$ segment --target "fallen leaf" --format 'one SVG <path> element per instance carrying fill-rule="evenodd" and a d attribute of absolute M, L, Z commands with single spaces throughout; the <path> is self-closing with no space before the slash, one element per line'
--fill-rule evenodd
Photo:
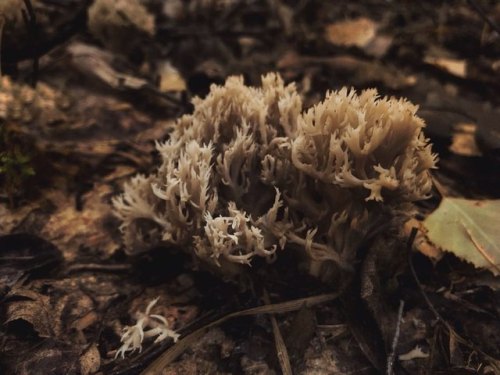
<path fill-rule="evenodd" d="M 467 156 L 483 156 L 476 142 L 476 137 L 477 125 L 470 123 L 458 123 L 453 127 L 454 132 L 452 136 L 452 143 L 449 148 L 452 152 L 458 155 Z"/>
<path fill-rule="evenodd" d="M 385 56 L 387 52 L 392 45 L 393 41 L 393 37 L 388 35 L 376 35 L 375 37 L 364 49 L 367 54 L 379 58 Z"/>
<path fill-rule="evenodd" d="M 187 86 L 185 81 L 180 72 L 168 61 L 165 61 L 160 64 L 158 68 L 159 82 L 159 90 L 162 92 L 178 92 L 185 91 Z"/>
<path fill-rule="evenodd" d="M 148 86 L 148 81 L 138 77 L 117 71 L 111 65 L 114 56 L 109 52 L 92 46 L 81 43 L 72 43 L 67 49 L 71 57 L 71 61 L 76 69 L 85 76 L 96 79 L 114 89 L 122 89 L 139 90 Z"/>
<path fill-rule="evenodd" d="M 377 24 L 370 19 L 363 17 L 334 23 L 327 26 L 325 30 L 325 37 L 327 41 L 335 45 L 349 47 L 353 46 L 362 48 L 368 45 L 376 35 Z"/>
<path fill-rule="evenodd" d="M 5 323 L 10 323 L 20 319 L 30 324 L 40 337 L 48 338 L 58 336 L 61 331 L 61 321 L 52 316 L 52 310 L 49 297 L 30 290 L 20 289 L 13 292 L 9 293 L 6 305 L 6 319 Z"/>
<path fill-rule="evenodd" d="M 57 270 L 62 260 L 61 252 L 52 244 L 37 236 L 24 233 L 19 233 L 10 235 L 0 236 L 0 298 L 4 296 L 6 293 L 20 285 L 28 276 L 33 277 L 47 276 L 52 271 Z"/>
<path fill-rule="evenodd" d="M 338 374 L 343 373 L 344 368 L 339 362 L 338 355 L 333 349 L 329 348 L 323 348 L 315 352 L 309 347 L 305 353 L 304 366 L 306 370 L 302 373 L 317 374 Z M 355 371 L 354 373 L 359 371 Z"/>
<path fill-rule="evenodd" d="M 500 217 L 500 200 L 470 200 L 458 198 L 444 198 L 437 210 L 427 217 L 424 224 L 428 232 L 428 238 L 435 244 L 445 250 L 453 253 L 460 258 L 473 264 L 477 267 L 488 269 L 496 275 L 500 274 L 500 233 L 499 229 Z"/>
<path fill-rule="evenodd" d="M 96 373 L 99 369 L 100 365 L 100 354 L 96 344 L 92 344 L 80 357 L 80 370 L 82 375 L 88 375 Z"/>
<path fill-rule="evenodd" d="M 24 375 L 57 374 L 74 375 L 81 374 L 78 370 L 78 366 L 74 365 L 78 363 L 78 350 L 60 341 L 51 338 L 42 341 L 34 350 L 20 355 L 21 360 L 17 363 L 14 369 L 5 373 Z"/>
<path fill-rule="evenodd" d="M 63 250 L 63 255 L 66 260 L 74 260 L 79 250 L 83 246 L 88 249 L 98 250 L 103 254 L 111 255 L 120 246 L 113 236 L 112 221 L 113 220 L 111 208 L 108 202 L 113 192 L 111 186 L 104 184 L 97 184 L 94 188 L 82 196 L 82 201 L 83 207 L 80 211 L 74 204 L 72 197 L 66 196 L 57 191 L 50 191 L 46 192 L 46 197 L 51 198 L 54 203 L 56 201 L 57 209 L 47 220 L 41 232 L 42 237 L 47 239 Z"/>
<path fill-rule="evenodd" d="M 466 78 L 467 69 L 467 65 L 465 60 L 455 59 L 449 58 L 428 56 L 424 58 L 424 62 L 428 64 L 432 65 L 460 78 Z"/>
<path fill-rule="evenodd" d="M 39 207 L 33 207 L 30 205 L 26 205 L 19 207 L 11 208 L 6 205 L 8 204 L 0 204 L 0 235 L 4 235 L 10 233 L 14 229 L 34 210 Z"/>

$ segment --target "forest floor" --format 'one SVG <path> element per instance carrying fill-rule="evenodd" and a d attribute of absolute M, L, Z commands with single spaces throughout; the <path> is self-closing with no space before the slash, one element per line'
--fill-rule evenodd
<path fill-rule="evenodd" d="M 490 237 L 493 267 L 486 271 L 476 257 L 438 249 L 419 230 L 415 242 L 411 227 L 422 228 L 422 220 L 437 208 L 443 199 L 461 198 L 495 203 L 500 196 L 500 4 L 492 0 L 419 1 L 223 0 L 152 0 L 112 2 L 114 11 L 90 13 L 92 0 L 9 0 L 0 5 L 1 55 L 0 108 L 0 370 L 1 374 L 273 374 L 286 373 L 309 374 L 500 374 L 500 281 L 498 277 L 499 235 L 494 229 Z M 307 107 L 319 101 L 326 91 L 348 86 L 359 90 L 375 86 L 381 95 L 405 97 L 419 106 L 418 115 L 426 121 L 425 133 L 439 157 L 431 199 L 417 204 L 417 217 L 398 240 L 386 242 L 379 254 L 392 254 L 390 262 L 365 258 L 352 285 L 329 286 L 299 272 L 292 257 L 283 256 L 273 268 L 246 287 L 225 281 L 194 265 L 182 251 L 156 248 L 131 258 L 125 254 L 119 229 L 120 221 L 113 214 L 111 199 L 121 193 L 124 183 L 137 173 L 149 173 L 159 164 L 154 141 L 165 140 L 180 114 L 192 112 L 191 97 L 207 95 L 211 84 L 222 84 L 229 75 L 243 75 L 247 84 L 258 85 L 263 73 L 278 71 L 287 83 L 295 81 Z M 146 338 L 142 351 L 115 358 L 123 328 L 135 324 L 135 319 L 155 297 L 159 299 L 152 312 L 166 316 L 181 338 L 176 345 L 169 339 L 157 344 Z M 373 286 L 369 292 L 359 289 L 368 283 Z"/>

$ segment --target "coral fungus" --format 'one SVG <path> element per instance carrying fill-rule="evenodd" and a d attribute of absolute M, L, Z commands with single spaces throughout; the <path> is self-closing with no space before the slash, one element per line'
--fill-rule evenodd
<path fill-rule="evenodd" d="M 244 85 L 242 77 L 230 77 L 223 86 L 213 86 L 206 99 L 194 98 L 194 112 L 179 119 L 168 140 L 156 146 L 163 160 L 161 166 L 149 176 L 137 176 L 125 186 L 124 194 L 114 199 L 114 207 L 121 220 L 126 248 L 130 254 L 161 242 L 182 247 L 203 261 L 221 266 L 223 270 L 234 269 L 233 264 L 248 264 L 257 256 L 272 261 L 280 248 L 291 247 L 302 249 L 310 256 L 311 273 L 319 275 L 323 264 L 330 263 L 348 269 L 359 246 L 381 228 L 381 222 L 400 216 L 408 207 L 408 203 L 426 198 L 431 188 L 429 169 L 434 167 L 436 158 L 422 132 L 425 123 L 416 115 L 417 107 L 402 99 L 380 98 L 375 90 L 367 90 L 359 94 L 346 88 L 328 93 L 322 102 L 305 111 L 294 84 L 286 85 L 278 74 L 268 74 L 262 78 L 262 86 L 258 88 Z"/>

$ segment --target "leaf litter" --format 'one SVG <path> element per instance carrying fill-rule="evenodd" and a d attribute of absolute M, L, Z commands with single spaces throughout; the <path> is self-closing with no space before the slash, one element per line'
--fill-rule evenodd
<path fill-rule="evenodd" d="M 89 2 L 32 1 L 37 23 L 36 34 L 23 23 L 22 11 L 7 10 L 10 22 L 4 23 L 1 56 L 2 77 L 31 95 L 28 86 L 36 80 L 38 100 L 29 105 L 20 120 L 0 114 L 0 127 L 6 126 L 26 150 L 30 150 L 35 175 L 23 180 L 13 194 L 0 191 L 0 293 L 2 325 L 0 368 L 5 374 L 124 374 L 166 368 L 167 373 L 275 373 L 287 367 L 286 351 L 293 373 L 365 373 L 374 369 L 368 357 L 374 342 L 383 342 L 387 351 L 392 343 L 400 300 L 405 302 L 395 359 L 395 371 L 482 371 L 490 374 L 500 370 L 494 334 L 498 334 L 498 280 L 498 238 L 496 229 L 499 193 L 497 130 L 499 37 L 494 28 L 500 9 L 487 2 L 473 1 L 439 5 L 429 1 L 403 7 L 386 1 L 349 3 L 309 1 L 143 1 L 141 7 L 146 23 L 136 23 L 131 12 L 124 10 L 121 18 L 93 27 L 94 37 L 85 32 Z M 210 84 L 223 82 L 229 74 L 244 74 L 248 82 L 255 83 L 261 74 L 278 68 L 287 81 L 296 81 L 306 103 L 317 103 L 319 93 L 346 85 L 361 88 L 376 86 L 382 94 L 404 96 L 421 106 L 420 114 L 427 122 L 426 132 L 440 154 L 440 167 L 434 177 L 446 193 L 439 208 L 424 221 L 421 234 L 414 243 L 421 252 L 410 253 L 419 284 L 410 275 L 403 244 L 413 225 L 399 241 L 386 243 L 361 261 L 358 289 L 347 289 L 352 295 L 351 307 L 361 307 L 355 319 L 372 321 L 366 326 L 346 317 L 345 300 L 333 297 L 346 289 L 342 283 L 334 290 L 298 274 L 289 258 L 258 275 L 275 304 L 263 304 L 261 283 L 251 284 L 245 291 L 205 273 L 175 249 L 161 249 L 133 260 L 124 255 L 109 204 L 124 180 L 137 173 L 150 173 L 155 159 L 154 140 L 167 138 L 175 116 L 190 112 L 189 97 L 207 94 Z M 134 322 L 133 313 L 161 295 L 160 313 L 172 317 L 183 336 L 177 344 L 145 342 L 144 351 L 123 361 L 113 361 L 122 328 Z M 417 207 L 419 223 L 438 206 L 436 193 L 431 200 Z M 303 307 L 310 295 L 319 295 L 316 305 Z M 31 1 L 7 2 L 22 10 Z M 461 127 L 463 123 L 476 126 L 473 132 Z M 40 50 L 34 53 L 33 39 Z"/>

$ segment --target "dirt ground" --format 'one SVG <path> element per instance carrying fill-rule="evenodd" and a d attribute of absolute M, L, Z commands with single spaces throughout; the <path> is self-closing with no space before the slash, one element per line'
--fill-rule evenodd
<path fill-rule="evenodd" d="M 416 1 L 404 0 L 328 1 L 312 0 L 136 0 L 132 1 L 70 0 L 3 0 L 0 5 L 1 57 L 0 106 L 0 373 L 5 374 L 169 374 L 500 374 L 500 281 L 497 276 L 500 253 L 498 231 L 487 232 L 493 254 L 482 255 L 494 265 L 488 270 L 471 257 L 450 249 L 445 252 L 425 238 L 423 221 L 444 199 L 459 198 L 498 203 L 500 191 L 500 3 L 493 0 Z M 369 246 L 356 265 L 356 276 L 351 281 L 325 284 L 303 272 L 292 255 L 282 255 L 272 267 L 255 267 L 245 282 L 226 281 L 195 263 L 182 249 L 157 247 L 133 256 L 127 256 L 110 200 L 123 190 L 123 184 L 138 173 L 151 173 L 159 164 L 154 142 L 167 139 L 177 117 L 192 110 L 191 98 L 208 94 L 211 84 L 222 84 L 229 75 L 243 75 L 246 83 L 258 86 L 262 73 L 278 71 L 286 82 L 295 82 L 307 107 L 319 101 L 327 90 L 377 88 L 381 95 L 405 97 L 419 106 L 418 115 L 426 121 L 425 133 L 439 157 L 431 199 L 416 203 L 415 218 L 398 236 L 385 236 Z M 152 311 L 165 317 L 180 336 L 179 342 L 144 340 L 141 350 L 115 359 L 124 327 L 133 325 L 152 300 L 160 297 Z M 490 220 L 500 223 L 500 210 Z"/>

